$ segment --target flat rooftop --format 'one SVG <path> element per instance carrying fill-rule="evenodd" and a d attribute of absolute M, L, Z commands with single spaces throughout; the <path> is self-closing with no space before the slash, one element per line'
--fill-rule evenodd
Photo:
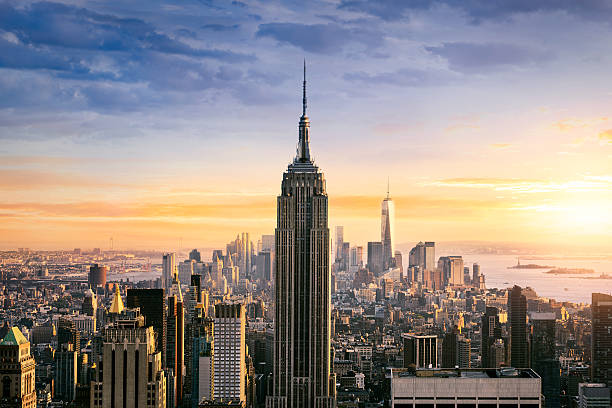
<path fill-rule="evenodd" d="M 411 372 L 407 369 L 392 369 L 392 374 L 393 378 L 413 377 L 450 378 L 532 378 L 541 378 L 531 369 L 519 369 L 508 367 L 497 369 L 482 369 L 478 368 L 470 369 L 467 368 L 457 369 L 421 368 Z"/>

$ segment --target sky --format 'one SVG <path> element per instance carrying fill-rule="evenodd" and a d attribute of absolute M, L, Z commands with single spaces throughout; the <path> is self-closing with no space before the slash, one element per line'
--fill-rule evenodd
<path fill-rule="evenodd" d="M 380 205 L 390 179 L 390 193 L 396 204 L 396 241 L 407 245 L 419 241 L 483 241 L 580 246 L 612 253 L 612 3 L 602 0 L 491 1 L 487 0 L 403 0 L 255 1 L 77 1 L 0 1 L 0 249 L 26 247 L 43 249 L 108 247 L 112 236 L 115 247 L 171 250 L 180 247 L 220 247 L 244 230 L 254 237 L 274 232 L 276 204 L 282 173 L 295 154 L 301 108 L 302 64 L 306 58 L 308 74 L 308 112 L 311 122 L 311 152 L 326 177 L 330 207 L 330 226 L 345 225 L 345 239 L 359 245 L 380 239 Z"/>

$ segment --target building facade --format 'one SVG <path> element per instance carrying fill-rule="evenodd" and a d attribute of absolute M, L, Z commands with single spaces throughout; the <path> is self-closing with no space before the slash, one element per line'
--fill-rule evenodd
<path fill-rule="evenodd" d="M 314 163 L 310 155 L 309 136 L 309 119 L 306 113 L 306 81 L 304 76 L 303 110 L 299 125 L 299 139 L 297 155 L 284 174 L 280 194 L 277 199 L 276 255 L 275 282 L 275 340 L 272 396 L 268 397 L 265 404 L 270 408 L 322 408 L 335 407 L 335 378 L 330 371 L 331 302 L 329 253 L 328 202 L 324 175 Z"/>
<path fill-rule="evenodd" d="M 2 390 L 0 396 L 0 406 L 7 407 L 32 408 L 36 408 L 35 373 L 35 361 L 30 352 L 30 344 L 17 327 L 8 327 L 6 332 L 0 342 L 0 378 Z"/>
<path fill-rule="evenodd" d="M 612 318 L 612 296 L 606 294 L 596 293 L 592 293 L 592 340 L 591 377 L 593 382 L 606 384 L 612 387 L 612 353 L 609 351 L 612 350 Z"/>

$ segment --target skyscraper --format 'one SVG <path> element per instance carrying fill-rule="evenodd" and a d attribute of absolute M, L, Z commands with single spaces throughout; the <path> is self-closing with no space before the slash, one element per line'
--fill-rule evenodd
<path fill-rule="evenodd" d="M 36 399 L 35 382 L 35 361 L 30 352 L 30 344 L 18 328 L 3 326 L 2 331 L 3 335 L 0 341 L 0 354 L 2 357 L 0 360 L 0 378 L 2 378 L 2 392 L 0 396 L 2 399 L 2 406 L 28 408 L 35 408 L 37 403 Z"/>
<path fill-rule="evenodd" d="M 94 264 L 90 266 L 88 278 L 89 287 L 95 290 L 96 286 L 103 286 L 106 284 L 106 280 L 108 271 L 108 268 L 104 266 L 99 266 L 98 264 Z"/>
<path fill-rule="evenodd" d="M 155 335 L 152 327 L 145 327 L 143 317 L 134 309 L 127 309 L 119 314 L 113 324 L 104 329 L 102 360 L 97 366 L 92 385 L 90 400 L 90 407 L 118 408 L 123 407 L 140 407 L 161 408 L 166 407 L 166 383 L 164 373 L 161 364 L 161 353 L 155 349 Z"/>
<path fill-rule="evenodd" d="M 560 395 L 561 391 L 560 378 L 560 364 L 555 355 L 556 325 L 556 317 L 555 313 L 534 312 L 530 314 L 529 318 L 530 326 L 530 344 L 531 348 L 530 353 L 530 366 L 542 379 L 542 392 L 545 397 L 545 407 L 556 407 L 560 406 Z"/>
<path fill-rule="evenodd" d="M 303 100 L 303 110 L 299 125 L 299 139 L 297 155 L 284 174 L 281 186 L 281 193 L 277 199 L 276 255 L 275 280 L 275 340 L 272 396 L 268 397 L 266 404 L 268 408 L 322 408 L 335 407 L 335 378 L 330 371 L 331 298 L 330 287 L 328 209 L 328 201 L 324 176 L 315 165 L 310 155 L 309 136 L 309 119 L 306 113 L 306 82 L 304 65 Z"/>
<path fill-rule="evenodd" d="M 527 330 L 526 323 L 526 315 L 527 305 L 526 298 L 522 293 L 521 287 L 515 285 L 508 293 L 508 318 L 510 335 L 509 337 L 510 341 L 509 345 L 510 351 L 510 364 L 516 368 L 525 368 L 529 366 L 528 355 Z"/>
<path fill-rule="evenodd" d="M 387 188 L 387 197 L 382 201 L 381 208 L 381 240 L 383 248 L 383 263 L 385 269 L 392 265 L 392 259 L 395 253 L 394 240 L 394 203 L 389 194 L 389 188 Z"/>
<path fill-rule="evenodd" d="M 167 319 L 167 311 L 165 303 L 165 289 L 127 289 L 127 308 L 140 308 L 140 313 L 144 316 L 146 325 L 153 327 L 155 333 L 156 345 L 156 350 L 161 352 L 162 358 L 162 367 L 166 367 Z"/>
<path fill-rule="evenodd" d="M 162 263 L 162 282 L 163 288 L 168 289 L 172 285 L 172 281 L 176 272 L 176 268 L 175 253 L 167 253 L 163 254 Z"/>
<path fill-rule="evenodd" d="M 368 269 L 376 276 L 381 275 L 383 270 L 383 247 L 381 242 L 368 242 L 367 257 L 368 262 L 367 265 Z"/>
<path fill-rule="evenodd" d="M 612 331 L 612 296 L 600 293 L 592 293 L 592 340 L 591 377 L 593 382 L 606 384 L 612 387 L 612 353 L 609 352 L 612 348 L 612 337 L 610 334 Z"/>
<path fill-rule="evenodd" d="M 491 348 L 495 345 L 496 340 L 501 339 L 501 327 L 499 319 L 498 310 L 496 307 L 486 307 L 486 310 L 482 317 L 481 330 L 481 368 L 492 368 L 497 366 L 495 360 L 491 354 Z"/>
<path fill-rule="evenodd" d="M 215 308 L 213 344 L 213 374 L 214 378 L 213 395 L 214 400 L 235 401 L 246 402 L 246 348 L 245 341 L 246 331 L 245 326 L 246 322 L 245 309 L 242 304 L 216 304 Z"/>

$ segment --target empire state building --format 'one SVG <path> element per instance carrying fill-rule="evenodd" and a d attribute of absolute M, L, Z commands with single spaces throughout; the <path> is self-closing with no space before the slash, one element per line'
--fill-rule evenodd
<path fill-rule="evenodd" d="M 276 257 L 275 276 L 275 320 L 273 390 L 266 402 L 267 408 L 332 408 L 336 406 L 335 393 L 335 377 L 330 371 L 330 315 L 331 311 L 329 255 L 328 200 L 324 175 L 314 163 L 310 155 L 309 136 L 309 119 L 306 113 L 306 70 L 304 65 L 303 100 L 303 110 L 299 125 L 299 138 L 296 157 L 283 175 L 280 194 L 277 199 Z"/>

